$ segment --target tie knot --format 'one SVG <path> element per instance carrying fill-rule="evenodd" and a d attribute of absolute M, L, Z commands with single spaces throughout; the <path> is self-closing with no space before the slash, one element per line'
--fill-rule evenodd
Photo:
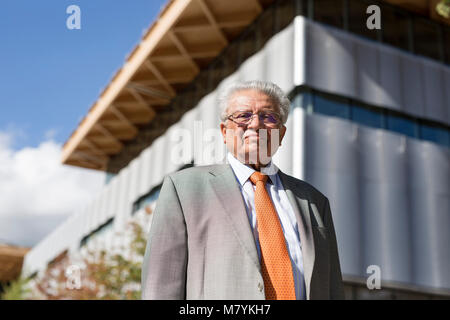
<path fill-rule="evenodd" d="M 260 173 L 261 172 L 255 172 L 251 175 L 250 179 L 255 186 L 258 181 L 262 181 L 265 184 L 267 182 L 268 176 Z"/>

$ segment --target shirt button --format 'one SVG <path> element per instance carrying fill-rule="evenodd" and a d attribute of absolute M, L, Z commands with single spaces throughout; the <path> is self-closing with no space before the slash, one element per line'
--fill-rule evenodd
<path fill-rule="evenodd" d="M 258 288 L 261 293 L 263 289 L 263 285 L 260 283 L 258 283 Z"/>

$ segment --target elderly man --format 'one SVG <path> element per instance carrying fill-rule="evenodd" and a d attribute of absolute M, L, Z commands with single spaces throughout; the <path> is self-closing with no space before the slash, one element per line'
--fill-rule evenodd
<path fill-rule="evenodd" d="M 142 299 L 343 299 L 344 295 L 335 233 L 328 199 L 311 185 L 281 172 L 271 160 L 282 141 L 286 131 L 285 123 L 289 114 L 290 102 L 279 87 L 269 82 L 251 81 L 233 85 L 221 95 L 222 121 L 220 128 L 228 151 L 227 164 L 194 167 L 171 174 L 165 178 L 156 207 L 149 235 L 142 272 Z"/>

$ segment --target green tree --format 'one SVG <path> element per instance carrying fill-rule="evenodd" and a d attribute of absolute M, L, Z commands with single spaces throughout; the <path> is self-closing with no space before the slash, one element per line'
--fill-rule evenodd
<path fill-rule="evenodd" d="M 450 17 L 450 0 L 441 0 L 436 6 L 436 10 L 438 14 L 447 19 L 449 19 Z"/>
<path fill-rule="evenodd" d="M 141 295 L 141 270 L 146 244 L 146 233 L 143 226 L 148 224 L 151 212 L 149 209 L 142 222 L 136 219 L 128 223 L 125 231 L 117 235 L 117 240 L 123 244 L 119 247 L 109 246 L 104 248 L 92 250 L 85 250 L 75 255 L 64 254 L 58 261 L 51 264 L 33 279 L 27 280 L 21 278 L 7 288 L 2 298 L 9 299 L 21 299 L 78 300 L 111 299 L 129 300 L 140 299 Z M 73 275 L 66 272 L 75 265 L 78 272 L 78 283 L 71 283 Z"/>
<path fill-rule="evenodd" d="M 19 278 L 13 281 L 8 285 L 3 293 L 0 298 L 0 300 L 22 300 L 30 293 L 30 289 L 27 286 L 30 279 L 22 277 L 19 277 Z"/>

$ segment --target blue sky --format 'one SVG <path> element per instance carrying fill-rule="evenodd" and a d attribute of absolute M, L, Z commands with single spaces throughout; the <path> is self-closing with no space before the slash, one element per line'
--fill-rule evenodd
<path fill-rule="evenodd" d="M 35 147 L 50 138 L 59 143 L 65 142 L 115 73 L 123 64 L 126 57 L 140 40 L 143 33 L 155 19 L 162 7 L 168 1 L 156 0 L 91 0 L 77 1 L 49 0 L 43 1 L 3 0 L 0 12 L 0 131 L 12 133 L 14 137 L 11 148 L 18 150 L 27 147 Z M 81 14 L 81 30 L 69 30 L 66 26 L 66 21 L 69 16 L 65 9 L 71 4 L 80 6 Z"/>
<path fill-rule="evenodd" d="M 60 164 L 61 147 L 75 129 L 115 73 L 123 64 L 126 57 L 139 42 L 143 33 L 153 22 L 167 0 L 88 0 L 80 1 L 48 0 L 42 1 L 2 0 L 0 15 L 0 242 L 30 247 L 34 246 L 68 218 L 90 203 L 102 188 L 105 180 L 104 173 Z M 69 30 L 65 24 L 70 15 L 65 12 L 70 5 L 78 5 L 81 11 L 81 30 Z"/>

